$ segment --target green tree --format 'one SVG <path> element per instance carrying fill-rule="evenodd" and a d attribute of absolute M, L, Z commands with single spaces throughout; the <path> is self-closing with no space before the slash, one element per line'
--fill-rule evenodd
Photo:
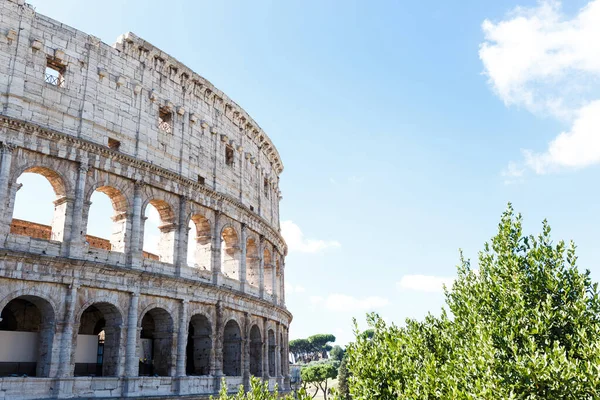
<path fill-rule="evenodd" d="M 308 400 L 313 399 L 303 390 L 298 391 L 296 399 L 292 394 L 290 394 L 283 396 L 279 395 L 276 386 L 273 392 L 269 392 L 269 383 L 253 376 L 250 376 L 250 390 L 246 392 L 241 384 L 238 391 L 238 393 L 229 395 L 227 385 L 225 378 L 221 382 L 221 389 L 217 398 L 211 396 L 210 400 Z"/>
<path fill-rule="evenodd" d="M 356 331 L 356 341 L 347 347 L 347 365 L 352 378 L 349 383 L 351 396 L 358 399 L 600 399 L 600 303 L 597 284 L 591 282 L 589 271 L 582 273 L 576 267 L 575 245 L 551 241 L 549 225 L 544 220 L 542 233 L 536 237 L 523 235 L 521 215 L 515 215 L 510 205 L 502 216 L 497 234 L 479 255 L 478 269 L 472 269 L 468 260 L 462 258 L 452 290 L 446 290 L 446 304 L 451 316 L 443 309 L 439 317 L 428 315 L 423 322 L 407 320 L 404 327 L 388 325 L 375 314 L 368 315 L 368 324 L 375 332 L 370 339 Z"/>
<path fill-rule="evenodd" d="M 324 398 L 326 400 L 328 399 L 328 380 L 337 378 L 339 363 L 335 361 L 328 361 L 326 362 L 318 362 L 312 363 L 302 368 L 301 372 L 301 376 L 303 383 L 303 388 L 307 389 L 309 384 L 315 385 L 315 391 L 312 395 L 313 399 L 318 392 L 319 388 L 323 392 Z"/>
<path fill-rule="evenodd" d="M 339 361 L 341 362 L 344 356 L 345 350 L 340 346 L 335 344 L 329 353 L 331 359 L 334 360 Z"/>
<path fill-rule="evenodd" d="M 294 356 L 296 362 L 302 362 L 306 363 L 312 361 L 316 361 L 323 358 L 323 359 L 327 358 L 327 353 L 332 349 L 331 342 L 335 342 L 336 339 L 334 335 L 330 334 L 317 334 L 305 339 L 296 339 L 289 342 L 289 350 Z"/>
<path fill-rule="evenodd" d="M 341 361 L 340 366 L 338 370 L 338 377 L 337 375 L 338 383 L 338 398 L 341 400 L 350 400 L 351 398 L 349 390 L 348 383 L 349 373 L 347 367 L 347 358 L 345 354 Z"/>

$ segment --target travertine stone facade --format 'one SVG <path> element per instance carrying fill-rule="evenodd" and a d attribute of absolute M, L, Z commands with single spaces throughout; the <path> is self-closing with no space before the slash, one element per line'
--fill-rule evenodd
<path fill-rule="evenodd" d="M 285 307 L 284 284 L 284 259 L 287 249 L 279 230 L 279 176 L 283 168 L 278 152 L 267 136 L 245 111 L 203 78 L 152 45 L 128 32 L 111 47 L 98 39 L 39 14 L 21 0 L 0 0 L 0 311 L 0 399 L 162 397 L 210 395 L 218 390 L 223 376 L 232 391 L 255 375 L 289 390 L 288 330 L 292 317 Z M 55 210 L 51 227 L 12 219 L 19 178 L 24 172 L 44 175 L 55 189 Z M 87 235 L 87 217 L 95 190 L 110 196 L 114 208 L 112 237 L 105 240 Z M 145 209 L 150 203 L 158 210 L 161 220 L 158 254 L 143 253 Z M 188 241 L 196 243 L 193 267 L 187 265 Z"/>

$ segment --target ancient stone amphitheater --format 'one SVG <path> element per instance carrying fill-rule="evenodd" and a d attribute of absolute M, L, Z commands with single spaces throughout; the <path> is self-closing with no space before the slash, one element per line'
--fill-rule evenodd
<path fill-rule="evenodd" d="M 284 259 L 287 249 L 279 229 L 279 176 L 283 168 L 278 152 L 268 137 L 244 110 L 196 73 L 152 45 L 128 32 L 112 45 L 37 13 L 21 0 L 0 0 L 0 374 L 0 399 L 165 397 L 198 397 L 218 391 L 223 377 L 232 391 L 242 384 L 247 385 L 252 374 L 289 390 L 288 330 L 292 317 L 284 305 Z M 12 217 L 23 173 L 36 173 L 48 179 L 57 197 L 40 201 L 53 201 L 54 216 L 50 227 Z M 91 199 L 95 191 L 108 195 L 114 208 L 112 237 L 106 239 L 86 235 Z M 155 255 L 143 251 L 145 211 L 150 204 L 160 213 L 160 241 Z M 193 263 L 188 263 L 188 242 L 194 241 Z"/>

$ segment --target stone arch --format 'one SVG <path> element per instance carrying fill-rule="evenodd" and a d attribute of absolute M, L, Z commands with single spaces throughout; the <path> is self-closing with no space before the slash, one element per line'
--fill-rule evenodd
<path fill-rule="evenodd" d="M 240 237 L 235 229 L 231 224 L 226 224 L 221 231 L 221 249 L 222 271 L 224 275 L 230 278 L 238 280 L 240 279 L 240 254 L 241 256 L 239 237 Z"/>
<path fill-rule="evenodd" d="M 27 236 L 38 239 L 61 241 L 65 240 L 66 221 L 68 214 L 68 209 L 70 206 L 68 182 L 63 175 L 52 168 L 45 166 L 36 165 L 34 166 L 24 166 L 17 168 L 13 177 L 10 192 L 11 204 L 9 208 L 12 216 L 11 221 L 11 233 Z M 16 182 L 25 173 L 37 174 L 45 178 L 49 183 L 55 194 L 55 199 L 52 201 L 54 210 L 52 220 L 50 225 L 42 224 L 34 221 L 15 219 L 14 214 L 15 205 L 19 202 L 19 196 L 18 192 L 22 185 Z"/>
<path fill-rule="evenodd" d="M 275 270 L 275 266 L 273 262 L 272 253 L 266 245 L 263 252 L 264 270 L 264 289 L 266 293 L 270 295 L 274 295 L 274 286 Z"/>
<path fill-rule="evenodd" d="M 4 298 L 1 304 L 0 313 L 0 345 L 3 349 L 0 361 L 0 376 L 21 375 L 40 377 L 49 377 L 52 360 L 53 344 L 56 325 L 55 305 L 45 297 L 29 294 L 24 291 L 18 291 Z"/>
<path fill-rule="evenodd" d="M 280 365 L 280 375 L 284 375 L 286 364 L 287 363 L 289 363 L 289 356 L 286 355 L 286 349 L 284 345 L 284 336 L 282 332 L 280 332 L 279 345 L 280 359 L 279 357 Z"/>
<path fill-rule="evenodd" d="M 242 367 L 241 363 L 242 359 L 242 338 L 240 326 L 233 317 L 224 325 L 223 334 L 223 374 L 226 376 L 242 376 Z"/>
<path fill-rule="evenodd" d="M 263 362 L 262 361 L 262 352 L 263 342 L 261 332 L 259 326 L 255 324 L 250 330 L 249 338 L 250 374 L 257 377 L 262 377 Z"/>
<path fill-rule="evenodd" d="M 269 329 L 267 334 L 268 354 L 268 367 L 269 371 L 268 372 L 270 377 L 275 377 L 276 371 L 276 358 L 275 360 L 276 354 L 276 346 L 275 333 L 273 329 Z"/>
<path fill-rule="evenodd" d="M 254 286 L 258 288 L 260 283 L 260 268 L 259 247 L 258 243 L 255 237 L 248 237 L 246 245 L 246 280 L 249 285 Z"/>
<path fill-rule="evenodd" d="M 189 224 L 188 259 L 188 264 L 192 267 L 207 270 L 212 270 L 212 234 L 211 221 L 205 216 L 199 213 L 193 213 L 189 218 Z"/>
<path fill-rule="evenodd" d="M 109 238 L 104 237 L 98 238 L 93 236 L 87 235 L 87 240 L 90 247 L 113 251 L 122 252 L 126 252 L 126 236 L 128 229 L 129 218 L 128 217 L 130 204 L 129 200 L 126 196 L 124 190 L 108 182 L 107 178 L 102 182 L 98 182 L 90 187 L 86 194 L 86 200 L 84 210 L 84 219 L 89 225 L 89 216 L 93 206 L 92 197 L 96 192 L 101 193 L 109 198 L 113 210 L 113 214 L 110 218 L 112 219 L 112 232 Z"/>
<path fill-rule="evenodd" d="M 175 250 L 175 237 L 177 226 L 175 216 L 175 209 L 165 200 L 155 198 L 145 201 L 142 208 L 145 222 L 147 215 L 148 205 L 152 205 L 155 208 L 159 215 L 160 222 L 158 227 L 159 233 L 159 237 L 157 249 L 148 249 L 153 252 L 144 252 L 144 257 L 152 259 L 158 258 L 159 261 L 172 264 L 174 262 Z M 146 227 L 144 227 L 144 231 L 146 232 Z M 156 251 L 157 254 L 152 253 Z"/>
<path fill-rule="evenodd" d="M 123 321 L 123 314 L 119 307 L 110 302 L 98 299 L 87 303 L 81 307 L 78 313 L 78 331 L 75 360 L 75 375 L 92 376 L 118 376 L 120 360 L 121 332 Z M 94 360 L 94 350 L 97 354 Z"/>
<path fill-rule="evenodd" d="M 170 312 L 164 308 L 153 305 L 148 307 L 142 314 L 138 322 L 140 330 L 138 341 L 139 371 L 139 376 L 170 376 L 172 368 L 173 352 L 173 341 L 174 323 Z"/>
<path fill-rule="evenodd" d="M 186 351 L 187 358 L 186 363 L 186 375 L 210 375 L 211 371 L 211 361 L 213 352 L 212 341 L 212 325 L 209 318 L 205 314 L 199 313 L 192 316 L 189 323 L 188 336 Z"/>

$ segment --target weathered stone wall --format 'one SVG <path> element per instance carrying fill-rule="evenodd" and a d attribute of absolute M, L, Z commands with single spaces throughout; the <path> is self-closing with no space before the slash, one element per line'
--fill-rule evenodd
<path fill-rule="evenodd" d="M 0 371 L 15 371 L 17 376 L 0 376 L 0 399 L 184 396 L 216 393 L 225 374 L 228 387 L 233 391 L 253 374 L 289 390 L 287 350 L 288 330 L 292 317 L 285 307 L 284 278 L 286 245 L 279 232 L 279 175 L 283 168 L 277 151 L 266 135 L 243 110 L 203 78 L 158 49 L 132 34 L 123 35 L 113 46 L 39 14 L 20 0 L 0 0 L 0 269 L 0 330 L 20 330 L 38 333 L 39 354 L 35 365 L 0 362 Z M 50 227 L 12 218 L 20 184 L 16 182 L 24 172 L 42 174 L 54 188 L 54 216 Z M 113 235 L 106 239 L 86 235 L 91 196 L 96 190 L 108 195 L 113 205 Z M 159 212 L 161 221 L 158 254 L 152 255 L 143 251 L 145 209 L 151 203 Z M 74 362 L 79 335 L 97 335 L 103 356 L 93 365 Z M 194 266 L 187 265 L 187 250 L 189 241 L 196 243 Z M 26 311 L 35 315 L 24 324 Z M 187 229 L 191 220 L 195 229 Z"/>

